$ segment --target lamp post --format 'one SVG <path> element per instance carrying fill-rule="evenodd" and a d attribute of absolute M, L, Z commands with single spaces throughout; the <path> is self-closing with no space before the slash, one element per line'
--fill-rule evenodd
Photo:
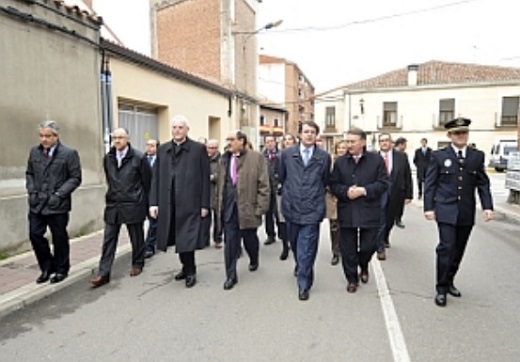
<path fill-rule="evenodd" d="M 248 41 L 255 35 L 262 31 L 271 29 L 277 27 L 282 24 L 283 20 L 276 20 L 278 21 L 271 22 L 253 31 L 242 31 L 232 32 L 236 35 L 244 35 L 242 45 L 243 90 L 246 96 L 250 96 L 248 102 L 253 103 L 256 108 L 256 112 L 251 112 L 244 102 L 241 108 L 240 123 L 241 128 L 249 127 L 251 132 L 250 136 L 255 136 L 256 139 L 258 124 L 259 107 L 256 101 L 251 101 L 251 98 L 256 99 L 256 82 L 257 72 L 258 56 L 256 48 L 250 52 L 251 58 L 247 56 L 248 51 L 246 49 Z M 253 81 L 251 85 L 247 80 L 251 77 Z M 249 91 L 248 86 L 253 86 L 253 90 Z M 250 118 L 254 118 L 254 122 L 251 122 Z M 249 117 L 246 117 L 246 112 L 248 113 Z M 252 61 L 254 58 L 254 64 Z"/>

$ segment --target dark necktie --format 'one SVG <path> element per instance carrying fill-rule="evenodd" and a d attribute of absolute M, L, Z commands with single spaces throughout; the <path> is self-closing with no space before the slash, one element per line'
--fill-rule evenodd
<path fill-rule="evenodd" d="M 462 166 L 464 165 L 464 157 L 462 151 L 463 150 L 459 150 L 457 156 L 459 165 Z"/>
<path fill-rule="evenodd" d="M 50 157 L 50 148 L 45 148 L 44 150 L 44 154 L 45 158 L 49 159 Z"/>

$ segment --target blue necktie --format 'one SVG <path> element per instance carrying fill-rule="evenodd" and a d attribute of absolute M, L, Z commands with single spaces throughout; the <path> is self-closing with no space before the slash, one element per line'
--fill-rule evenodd
<path fill-rule="evenodd" d="M 309 162 L 310 158 L 310 149 L 307 148 L 303 150 L 303 162 L 305 166 L 307 166 Z"/>

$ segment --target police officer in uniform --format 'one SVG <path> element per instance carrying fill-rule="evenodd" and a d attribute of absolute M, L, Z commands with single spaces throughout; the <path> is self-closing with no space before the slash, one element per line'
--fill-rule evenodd
<path fill-rule="evenodd" d="M 484 168 L 484 152 L 468 147 L 469 127 L 471 120 L 464 118 L 457 118 L 446 123 L 447 136 L 451 139 L 451 144 L 444 148 L 433 152 L 430 161 L 426 175 L 424 197 L 424 215 L 427 220 L 436 220 L 439 233 L 439 242 L 436 249 L 437 258 L 436 267 L 437 271 L 435 303 L 439 306 L 445 306 L 447 301 L 447 294 L 457 297 L 461 297 L 461 292 L 454 286 L 454 279 L 460 265 L 468 239 L 474 224 L 476 203 L 475 198 L 475 190 L 477 190 L 482 205 L 484 221 L 488 221 L 494 219 L 493 204 L 490 188 L 490 182 Z"/>

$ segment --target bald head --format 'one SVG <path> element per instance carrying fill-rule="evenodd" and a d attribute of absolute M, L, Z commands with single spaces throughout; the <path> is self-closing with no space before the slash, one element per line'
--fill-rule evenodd
<path fill-rule="evenodd" d="M 118 128 L 113 131 L 112 135 L 113 145 L 118 151 L 120 151 L 126 148 L 128 144 L 129 138 L 128 131 L 124 128 Z"/>

